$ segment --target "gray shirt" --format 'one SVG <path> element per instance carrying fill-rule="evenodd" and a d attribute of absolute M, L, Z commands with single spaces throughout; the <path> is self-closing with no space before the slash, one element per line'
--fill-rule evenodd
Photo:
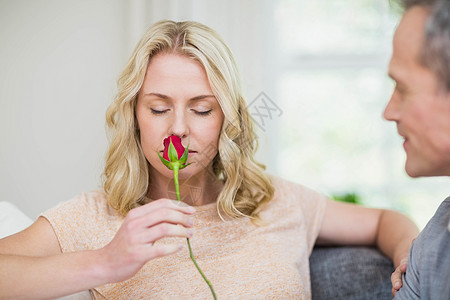
<path fill-rule="evenodd" d="M 435 214 L 413 243 L 410 251 L 408 264 L 406 273 L 403 277 L 403 286 L 397 293 L 395 299 L 422 299 L 439 300 L 441 299 L 450 300 L 450 196 L 440 206 Z"/>

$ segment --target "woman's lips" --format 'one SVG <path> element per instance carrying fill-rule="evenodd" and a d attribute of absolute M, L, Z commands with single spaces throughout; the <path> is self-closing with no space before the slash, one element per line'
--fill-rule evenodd
<path fill-rule="evenodd" d="M 190 150 L 187 152 L 190 154 L 196 154 L 197 152 L 198 151 Z M 162 150 L 158 151 L 162 154 L 163 154 L 164 150 Z"/>

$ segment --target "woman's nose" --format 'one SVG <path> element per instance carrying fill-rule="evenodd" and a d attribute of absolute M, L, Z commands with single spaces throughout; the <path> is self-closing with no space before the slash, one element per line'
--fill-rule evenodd
<path fill-rule="evenodd" d="M 188 136 L 189 132 L 189 128 L 187 122 L 185 114 L 182 112 L 178 112 L 176 113 L 175 113 L 172 119 L 172 123 L 169 130 L 168 134 L 171 135 L 175 135 L 181 138 Z"/>

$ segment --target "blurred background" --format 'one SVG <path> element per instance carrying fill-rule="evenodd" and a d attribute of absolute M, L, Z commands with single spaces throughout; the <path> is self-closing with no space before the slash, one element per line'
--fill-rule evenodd
<path fill-rule="evenodd" d="M 422 229 L 442 200 L 449 195 L 449 177 L 410 179 L 403 170 L 405 155 L 395 125 L 382 119 L 383 108 L 389 99 L 393 84 L 386 74 L 391 51 L 392 36 L 400 17 L 399 11 L 386 0 L 333 1 L 329 0 L 147 0 L 0 0 L 0 201 L 10 201 L 34 219 L 43 211 L 82 192 L 101 188 L 101 176 L 107 143 L 104 118 L 106 109 L 115 95 L 117 79 L 137 42 L 148 26 L 162 19 L 199 21 L 215 29 L 231 48 L 241 72 L 245 97 L 258 128 L 260 148 L 257 158 L 266 164 L 269 172 L 315 189 L 331 197 L 352 199 L 368 206 L 395 209 L 409 215 Z"/>

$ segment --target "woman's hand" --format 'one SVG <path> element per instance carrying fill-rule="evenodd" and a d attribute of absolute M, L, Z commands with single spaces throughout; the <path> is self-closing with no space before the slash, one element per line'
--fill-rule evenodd
<path fill-rule="evenodd" d="M 394 297 L 396 293 L 402 286 L 403 285 L 402 280 L 402 275 L 407 272 L 406 271 L 407 268 L 408 258 L 406 257 L 401 260 L 400 264 L 391 275 L 392 291 L 392 296 Z"/>
<path fill-rule="evenodd" d="M 99 250 L 107 273 L 108 282 L 119 282 L 128 279 L 138 272 L 149 260 L 172 254 L 180 250 L 184 246 L 181 244 L 160 244 L 155 242 L 165 237 L 192 237 L 192 231 L 193 219 L 192 215 L 195 211 L 195 209 L 183 203 L 167 199 L 159 199 L 137 208 L 130 211 L 112 241 L 103 248 Z"/>

